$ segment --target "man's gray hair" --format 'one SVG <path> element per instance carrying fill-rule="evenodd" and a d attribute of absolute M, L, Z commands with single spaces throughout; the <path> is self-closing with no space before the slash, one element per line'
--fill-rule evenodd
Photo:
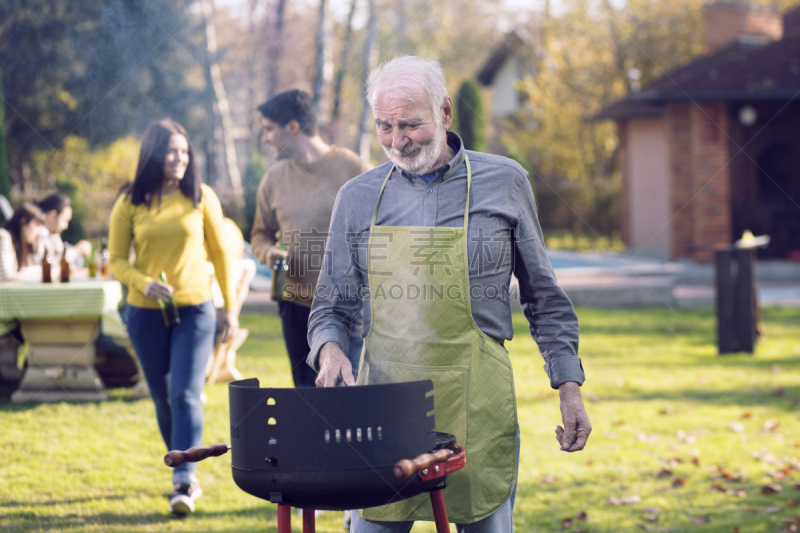
<path fill-rule="evenodd" d="M 384 63 L 373 70 L 369 76 L 367 92 L 367 100 L 373 109 L 376 103 L 379 93 L 389 90 L 392 94 L 412 100 L 412 94 L 422 89 L 427 94 L 430 106 L 438 123 L 440 119 L 438 112 L 448 96 L 445 74 L 439 62 L 409 55 L 398 57 Z"/>

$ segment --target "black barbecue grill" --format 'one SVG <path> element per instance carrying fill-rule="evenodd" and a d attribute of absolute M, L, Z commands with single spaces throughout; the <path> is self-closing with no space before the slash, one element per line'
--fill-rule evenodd
<path fill-rule="evenodd" d="M 231 451 L 233 480 L 241 489 L 252 495 L 279 505 L 279 532 L 288 530 L 289 506 L 304 509 L 304 531 L 313 531 L 313 510 L 341 510 L 367 508 L 395 502 L 426 492 L 431 494 L 438 531 L 449 531 L 441 490 L 446 484 L 446 474 L 466 465 L 466 452 L 456 445 L 453 435 L 434 432 L 434 402 L 432 380 L 352 387 L 275 389 L 259 387 L 258 379 L 248 379 L 229 383 L 231 444 L 168 453 L 164 461 L 171 466 Z"/>

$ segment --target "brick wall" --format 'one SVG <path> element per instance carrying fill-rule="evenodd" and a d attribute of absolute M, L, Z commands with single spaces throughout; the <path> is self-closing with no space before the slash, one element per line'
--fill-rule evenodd
<path fill-rule="evenodd" d="M 698 105 L 692 102 L 667 104 L 666 115 L 669 140 L 672 190 L 672 258 L 688 258 L 707 263 L 713 259 L 713 246 L 731 243 L 731 199 L 728 130 L 727 106 L 723 103 L 713 103 Z"/>
<path fill-rule="evenodd" d="M 703 10 L 706 50 L 709 54 L 729 43 L 741 35 L 756 36 L 764 36 L 774 40 L 780 39 L 783 34 L 783 21 L 780 11 L 776 5 L 761 5 L 739 0 L 730 0 L 704 5 Z"/>

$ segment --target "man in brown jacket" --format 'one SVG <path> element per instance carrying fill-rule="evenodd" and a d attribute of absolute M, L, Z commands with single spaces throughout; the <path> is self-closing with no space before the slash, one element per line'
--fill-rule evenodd
<path fill-rule="evenodd" d="M 277 95 L 257 107 L 262 115 L 262 143 L 272 145 L 278 158 L 264 177 L 258 189 L 254 224 L 251 234 L 251 243 L 255 257 L 273 269 L 278 257 L 286 257 L 289 266 L 284 299 L 278 302 L 284 337 L 292 368 L 295 387 L 315 387 L 316 372 L 305 362 L 310 350 L 307 339 L 308 320 L 325 249 L 333 205 L 340 187 L 346 182 L 371 168 L 350 150 L 326 144 L 318 135 L 316 110 L 310 95 L 302 90 L 290 90 Z M 361 319 L 359 315 L 351 327 L 350 347 L 346 352 L 356 369 L 363 342 L 361 338 Z"/>

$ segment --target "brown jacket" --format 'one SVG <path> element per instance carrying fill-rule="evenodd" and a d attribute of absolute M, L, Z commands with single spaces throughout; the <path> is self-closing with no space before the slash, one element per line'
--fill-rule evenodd
<path fill-rule="evenodd" d="M 341 186 L 350 179 L 363 173 L 371 168 L 354 153 L 344 148 L 332 146 L 330 151 L 309 166 L 302 166 L 292 159 L 286 159 L 276 162 L 263 178 L 257 192 L 255 220 L 251 234 L 253 253 L 258 260 L 265 263 L 268 249 L 277 243 L 280 238 L 290 256 L 286 290 L 289 301 L 310 307 L 322 263 L 334 201 Z"/>

